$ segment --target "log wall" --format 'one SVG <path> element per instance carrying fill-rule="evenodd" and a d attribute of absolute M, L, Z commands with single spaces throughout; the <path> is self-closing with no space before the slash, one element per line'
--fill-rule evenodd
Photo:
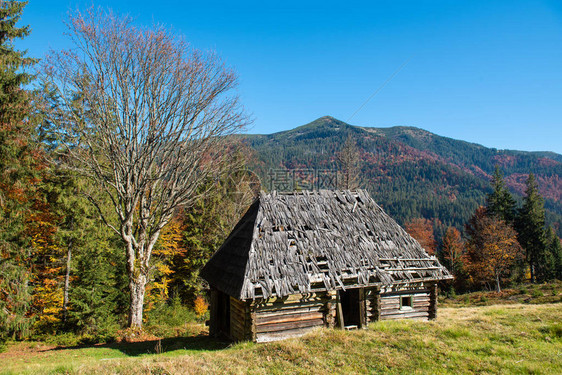
<path fill-rule="evenodd" d="M 334 327 L 337 322 L 337 293 L 332 291 L 302 295 L 298 294 L 282 298 L 273 298 L 265 300 L 255 300 L 246 302 L 230 297 L 230 338 L 237 341 L 247 340 L 257 342 L 265 342 L 300 336 L 317 327 Z M 415 289 L 392 291 L 385 290 L 381 291 L 379 287 L 364 288 L 360 294 L 361 326 L 366 327 L 365 323 L 381 320 L 410 318 L 429 319 L 436 318 L 436 284 L 427 284 Z M 400 303 L 401 297 L 412 297 L 412 307 L 401 308 Z M 211 321 L 216 314 L 211 313 Z"/>
<path fill-rule="evenodd" d="M 381 302 L 380 288 L 376 287 L 371 288 L 365 288 L 366 312 L 366 316 L 367 322 L 372 322 L 380 320 L 381 312 L 380 308 Z"/>
<path fill-rule="evenodd" d="M 254 341 L 261 342 L 273 341 L 302 335 L 316 327 L 329 326 L 333 325 L 334 315 L 334 293 L 318 293 L 307 295 L 292 295 L 282 299 L 269 300 L 255 303 L 254 307 L 255 311 L 255 329 L 256 335 Z"/>
<path fill-rule="evenodd" d="M 253 308 L 249 302 L 243 302 L 230 296 L 230 338 L 236 341 L 244 341 L 246 340 L 255 341 L 255 327 L 253 323 L 255 317 L 255 313 Z"/>
<path fill-rule="evenodd" d="M 412 318 L 429 319 L 430 303 L 430 291 L 427 289 L 417 289 L 397 292 L 385 293 L 380 295 L 380 320 L 397 319 Z M 400 298 L 410 296 L 412 299 L 412 307 L 401 308 L 400 303 Z"/>

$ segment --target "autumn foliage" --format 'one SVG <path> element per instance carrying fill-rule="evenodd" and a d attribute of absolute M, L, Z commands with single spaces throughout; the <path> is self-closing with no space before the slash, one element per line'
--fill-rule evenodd
<path fill-rule="evenodd" d="M 434 255 L 436 251 L 437 243 L 436 243 L 433 231 L 433 226 L 431 221 L 424 218 L 415 218 L 405 224 L 405 228 L 408 233 L 421 244 L 421 245 L 430 255 Z"/>
<path fill-rule="evenodd" d="M 487 216 L 483 207 L 480 207 L 476 212 L 467 225 L 466 229 L 469 239 L 467 244 L 466 265 L 469 273 L 474 282 L 482 284 L 494 283 L 497 291 L 501 291 L 501 286 L 502 278 L 508 275 L 513 265 L 524 256 L 523 251 L 517 240 L 517 234 L 513 228 L 497 217 L 493 216 Z"/>
<path fill-rule="evenodd" d="M 453 227 L 449 227 L 446 232 L 443 241 L 442 249 L 443 257 L 446 261 L 449 269 L 453 274 L 455 276 L 461 271 L 462 267 L 462 260 L 465 253 L 465 246 L 464 242 L 461 237 L 459 230 Z"/>
<path fill-rule="evenodd" d="M 208 310 L 208 305 L 204 298 L 201 296 L 197 296 L 197 297 L 194 301 L 194 310 L 198 318 L 200 318 L 204 316 Z"/>

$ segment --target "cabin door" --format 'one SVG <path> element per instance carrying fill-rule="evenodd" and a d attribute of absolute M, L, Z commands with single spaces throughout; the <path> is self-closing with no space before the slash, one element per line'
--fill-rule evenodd
<path fill-rule="evenodd" d="M 343 325 L 347 328 L 359 328 L 363 326 L 363 322 L 362 315 L 364 313 L 364 309 L 362 307 L 363 300 L 362 295 L 362 290 L 358 288 L 354 289 L 349 289 L 344 291 L 342 290 L 338 291 L 339 295 L 339 299 L 341 304 L 341 310 L 343 321 Z"/>

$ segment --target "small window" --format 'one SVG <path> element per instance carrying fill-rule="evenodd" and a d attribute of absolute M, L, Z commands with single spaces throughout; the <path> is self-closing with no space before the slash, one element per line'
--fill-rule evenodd
<path fill-rule="evenodd" d="M 401 296 L 400 301 L 400 309 L 403 310 L 411 310 L 413 307 L 413 300 L 412 296 Z"/>

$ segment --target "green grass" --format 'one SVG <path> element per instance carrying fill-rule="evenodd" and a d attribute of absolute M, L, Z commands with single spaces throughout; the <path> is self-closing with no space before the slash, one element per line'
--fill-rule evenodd
<path fill-rule="evenodd" d="M 562 303 L 562 280 L 541 284 L 524 284 L 511 288 L 506 288 L 499 293 L 489 291 L 485 291 L 463 294 L 453 294 L 447 297 L 440 297 L 439 302 L 444 306 L 451 306 L 455 307 L 466 306 L 485 306 L 501 304 L 535 304 Z"/>
<path fill-rule="evenodd" d="M 39 343 L 23 343 L 11 344 L 6 352 L 0 354 L 3 373 L 52 373 L 187 374 L 247 373 L 256 374 L 362 373 L 415 374 L 467 373 L 562 374 L 562 304 L 548 304 L 516 304 L 475 307 L 448 307 L 439 309 L 437 320 L 428 322 L 407 320 L 401 321 L 383 321 L 371 324 L 368 330 L 348 331 L 319 329 L 301 338 L 265 344 L 241 343 L 233 344 L 209 339 L 205 334 L 203 326 L 198 326 L 202 332 L 187 336 L 162 339 L 160 352 L 156 340 L 136 343 L 117 343 L 80 347 L 46 347 Z"/>

